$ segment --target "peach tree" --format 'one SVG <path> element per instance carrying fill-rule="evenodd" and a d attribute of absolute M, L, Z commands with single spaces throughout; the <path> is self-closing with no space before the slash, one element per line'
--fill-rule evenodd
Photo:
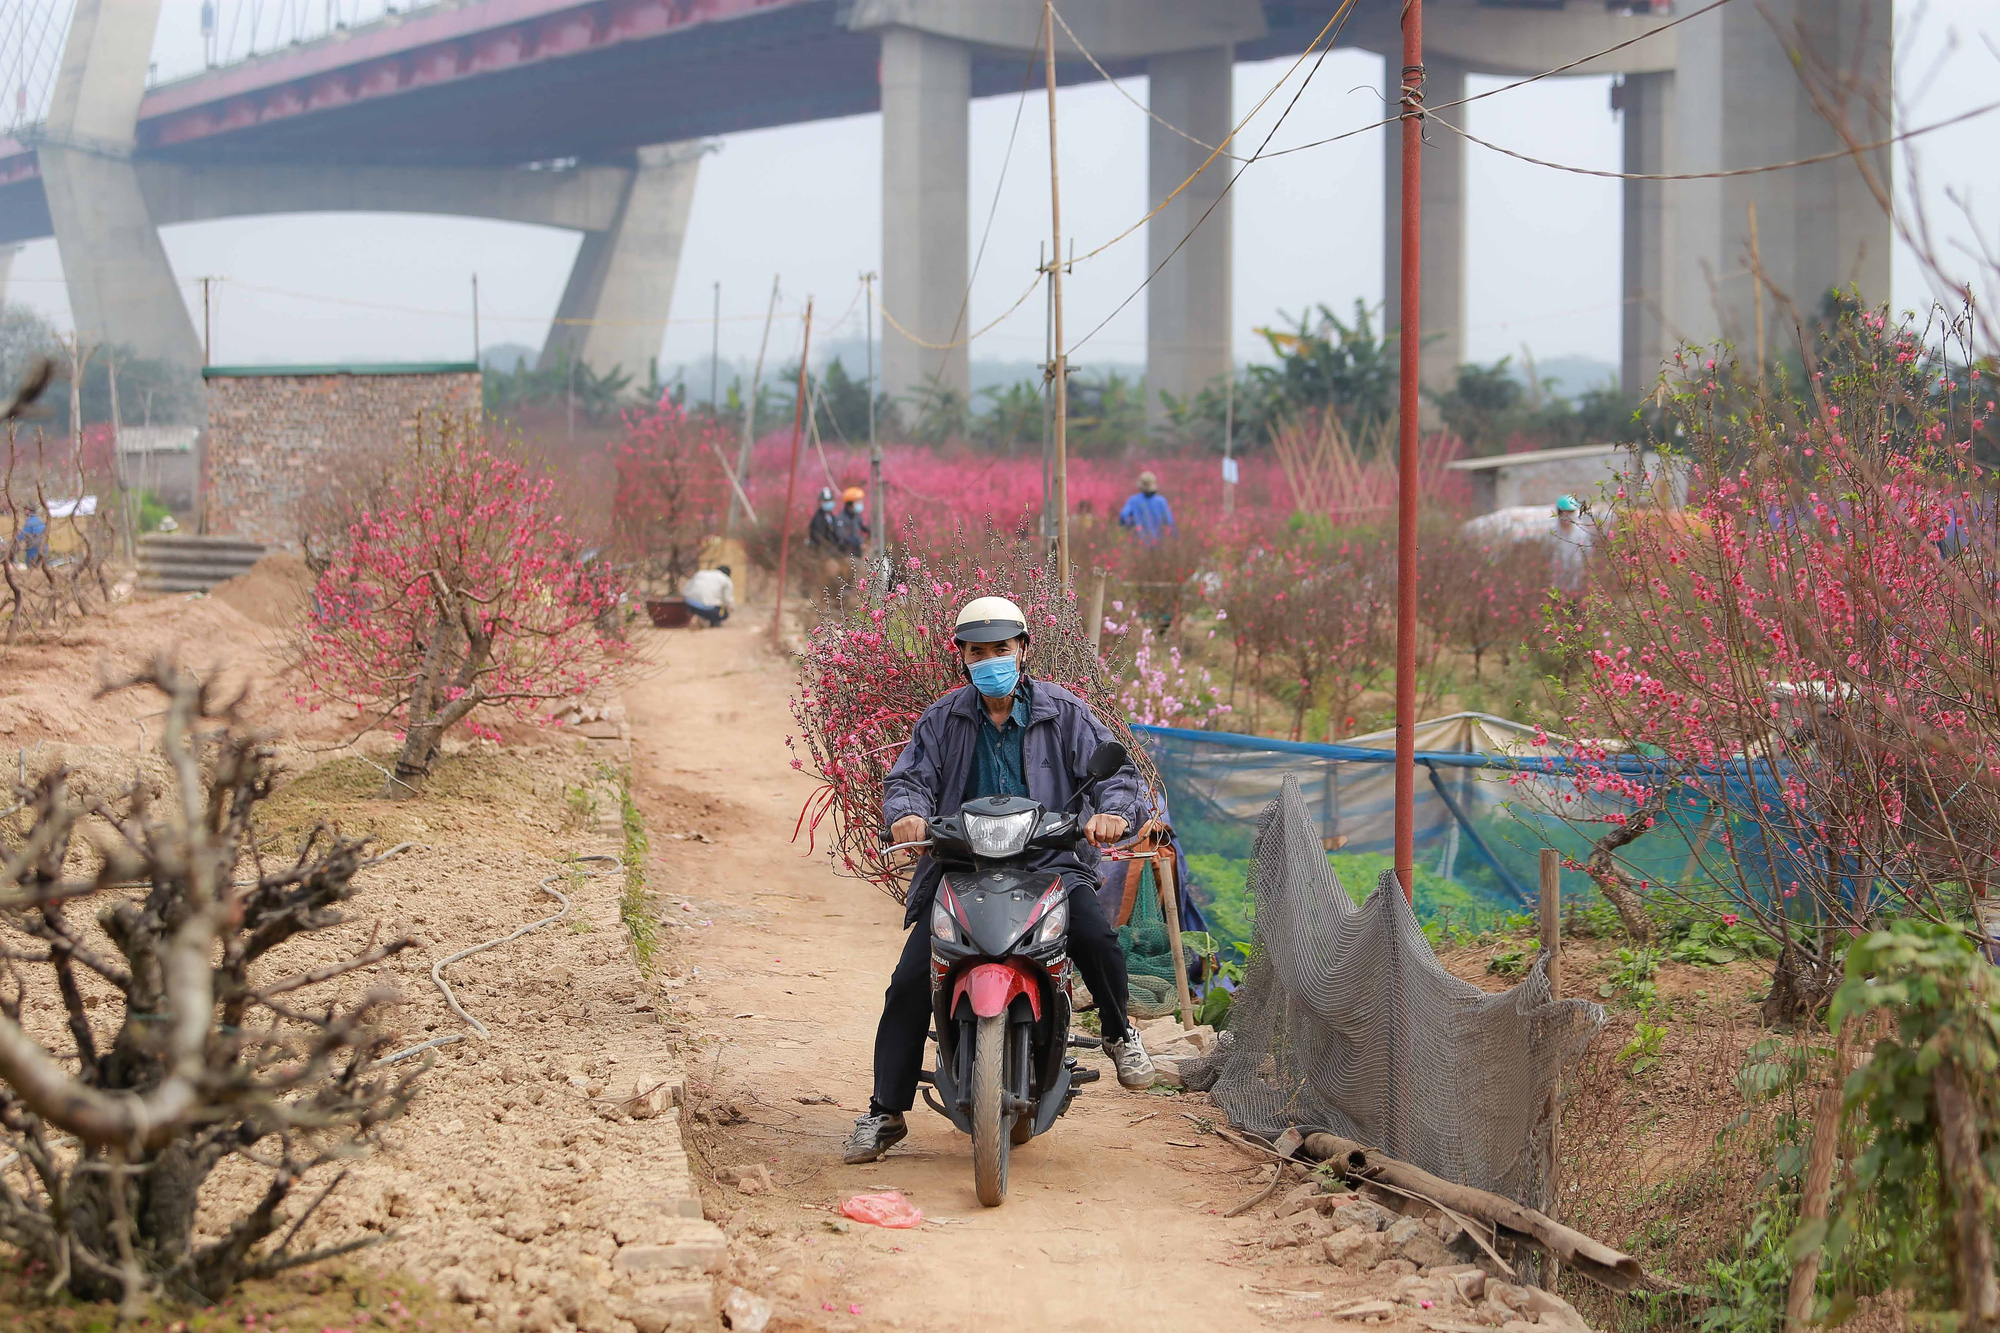
<path fill-rule="evenodd" d="M 387 725 L 401 728 L 402 744 L 382 794 L 391 800 L 415 796 L 429 774 L 448 730 L 463 723 L 478 729 L 478 714 L 502 713 L 528 721 L 549 721 L 556 705 L 599 686 L 620 654 L 613 618 L 621 595 L 617 573 L 594 556 L 554 503 L 555 481 L 448 424 L 423 431 L 377 503 L 355 521 L 314 589 L 305 633 L 303 668 L 312 696 L 357 708 L 365 730 Z"/>

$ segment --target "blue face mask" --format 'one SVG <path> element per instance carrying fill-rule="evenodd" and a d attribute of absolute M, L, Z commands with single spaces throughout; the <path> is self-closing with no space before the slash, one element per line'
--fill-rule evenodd
<path fill-rule="evenodd" d="M 983 697 L 998 699 L 1007 697 L 1015 691 L 1019 678 L 1018 658 L 1010 656 L 987 659 L 970 665 L 968 671 L 974 686 Z"/>

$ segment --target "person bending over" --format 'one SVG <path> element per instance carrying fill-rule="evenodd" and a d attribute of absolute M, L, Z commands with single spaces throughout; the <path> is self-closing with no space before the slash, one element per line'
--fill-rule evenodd
<path fill-rule="evenodd" d="M 1026 796 L 1053 811 L 1068 808 L 1097 746 L 1114 738 L 1081 698 L 1053 682 L 1032 680 L 1025 671 L 1029 640 L 1025 618 L 1014 602 L 984 596 L 968 603 L 958 614 L 954 636 L 971 689 L 957 688 L 926 708 L 885 781 L 883 817 L 896 843 L 923 840 L 927 818 L 952 814 L 966 801 L 996 795 Z M 1124 1013 L 1129 979 L 1120 945 L 1096 898 L 1098 848 L 1121 839 L 1140 817 L 1140 785 L 1129 758 L 1125 766 L 1094 789 L 1096 812 L 1085 825 L 1088 847 L 1039 853 L 1034 868 L 1058 873 L 1069 890 L 1069 952 L 1097 1004 L 1105 1045 L 1124 1087 L 1143 1090 L 1154 1082 L 1154 1067 Z M 908 1133 L 904 1114 L 913 1106 L 931 1019 L 929 934 L 911 929 L 886 991 L 874 1054 L 874 1088 L 867 1114 L 858 1118 L 843 1155 L 849 1165 L 877 1160 Z M 927 855 L 916 867 L 908 896 L 904 927 L 926 920 L 943 870 Z"/>
<path fill-rule="evenodd" d="M 730 565 L 720 564 L 713 568 L 696 572 L 683 583 L 682 596 L 690 611 L 712 627 L 718 626 L 729 617 L 735 603 L 735 593 Z"/>

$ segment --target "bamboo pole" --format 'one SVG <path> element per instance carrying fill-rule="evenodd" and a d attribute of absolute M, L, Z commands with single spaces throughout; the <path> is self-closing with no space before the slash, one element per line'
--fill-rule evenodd
<path fill-rule="evenodd" d="M 1325 1163 L 1352 1184 L 1376 1188 L 1446 1209 L 1493 1229 L 1494 1237 L 1532 1246 L 1560 1259 L 1579 1275 L 1614 1292 L 1667 1290 L 1670 1284 L 1644 1270 L 1639 1261 L 1513 1200 L 1497 1194 L 1451 1182 L 1360 1143 L 1324 1132 L 1307 1133 L 1303 1146 L 1306 1156 Z"/>
<path fill-rule="evenodd" d="M 1394 772 L 1394 868 L 1409 902 L 1414 902 L 1414 775 L 1415 765 L 1417 549 L 1419 450 L 1419 387 L 1421 312 L 1420 278 L 1423 62 L 1423 0 L 1405 0 L 1402 16 L 1402 94 L 1401 291 L 1399 369 L 1399 475 L 1397 519 L 1398 573 L 1396 664 L 1396 756 Z"/>
<path fill-rule="evenodd" d="M 875 567 L 870 585 L 879 597 L 885 577 L 883 566 L 886 559 L 888 522 L 883 481 L 883 456 L 877 429 L 873 320 L 875 271 L 871 270 L 863 276 L 867 287 L 866 316 L 868 422 L 870 461 L 870 500 L 875 516 L 872 544 Z"/>
<path fill-rule="evenodd" d="M 779 278 L 775 274 L 758 355 L 744 403 L 741 439 L 735 468 L 731 475 L 736 494 L 731 501 L 725 521 L 725 537 L 735 537 L 739 501 L 746 514 L 750 509 L 745 492 L 748 466 L 754 441 L 754 417 L 770 330 L 779 296 Z"/>
<path fill-rule="evenodd" d="M 807 367 L 809 352 L 813 301 L 809 295 L 805 308 L 804 329 L 796 397 L 794 430 L 784 507 L 779 516 L 780 548 L 772 632 L 773 646 L 781 644 L 782 615 L 786 584 L 790 521 L 806 405 Z"/>
<path fill-rule="evenodd" d="M 1170 833 L 1165 843 L 1160 843 L 1155 834 L 1156 855 L 1154 861 L 1155 877 L 1172 957 L 1177 994 L 1184 1030 L 1191 1030 L 1196 1024 L 1182 941 L 1177 897 L 1177 868 Z"/>
<path fill-rule="evenodd" d="M 1103 612 L 1108 575 L 1103 569 L 1094 570 L 1088 606 L 1087 636 L 1093 653 L 1100 652 L 1103 624 Z"/>
<path fill-rule="evenodd" d="M 1067 498 L 1067 456 L 1066 433 L 1067 367 L 1064 346 L 1062 275 L 1062 236 L 1057 144 L 1056 77 L 1052 0 L 1044 0 L 1043 44 L 1045 49 L 1050 153 L 1052 249 L 1050 263 L 1051 282 L 1053 355 L 1051 368 L 1053 386 L 1054 500 L 1057 513 L 1056 540 L 1060 587 L 1065 594 L 1071 587 Z"/>
<path fill-rule="evenodd" d="M 1541 947 L 1548 959 L 1547 968 L 1552 998 L 1561 999 L 1560 912 L 1560 856 L 1553 848 L 1542 848 L 1539 857 L 1539 922 Z"/>
<path fill-rule="evenodd" d="M 1540 939 L 1552 1000 L 1562 996 L 1560 914 L 1560 856 L 1553 848 L 1542 848 L 1539 855 L 1539 917 Z M 1545 1199 L 1549 1213 L 1554 1215 L 1559 1197 L 1559 1092 L 1551 1087 L 1542 1112 L 1548 1126 L 1548 1142 L 1545 1175 Z M 1560 1259 L 1552 1255 L 1549 1259 L 1540 1284 L 1546 1289 L 1554 1290 Z"/>

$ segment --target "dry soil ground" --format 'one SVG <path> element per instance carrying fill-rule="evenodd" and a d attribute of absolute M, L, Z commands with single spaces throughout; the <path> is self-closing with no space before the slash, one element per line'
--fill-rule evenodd
<path fill-rule="evenodd" d="M 810 781 L 789 764 L 791 672 L 752 612 L 721 630 L 638 632 L 651 665 L 625 689 L 633 787 L 652 840 L 648 875 L 664 939 L 651 983 L 643 985 L 626 946 L 615 878 L 559 882 L 577 904 L 564 921 L 453 966 L 460 997 L 492 1035 L 443 1047 L 424 1094 L 305 1229 L 308 1243 L 389 1236 L 358 1262 L 374 1274 L 406 1273 L 436 1290 L 408 1303 L 430 1312 L 428 1329 L 508 1333 L 645 1333 L 713 1324 L 706 1283 L 685 1281 L 689 1252 L 715 1260 L 721 1293 L 738 1284 L 773 1305 L 772 1330 L 968 1329 L 996 1324 L 1070 1330 L 1343 1325 L 1339 1312 L 1390 1292 L 1400 1274 L 1332 1266 L 1296 1218 L 1279 1224 L 1269 1203 L 1236 1220 L 1223 1215 L 1262 1189 L 1270 1168 L 1204 1131 L 1216 1114 L 1198 1094 L 1121 1091 L 1109 1076 L 1088 1088 L 1054 1132 L 1017 1152 L 1008 1203 L 983 1209 L 972 1195 L 968 1140 L 920 1105 L 908 1140 L 879 1165 L 844 1167 L 838 1149 L 865 1101 L 881 992 L 902 940 L 900 906 L 791 841 Z M 314 751 L 339 735 L 341 718 L 299 709 L 278 652 L 293 571 L 271 569 L 217 598 L 126 604 L 59 649 L 18 649 L 0 658 L 0 740 L 34 768 L 63 759 L 118 778 L 151 743 L 142 702 L 91 699 L 95 662 L 128 660 L 177 639 L 257 680 L 253 720 L 282 729 L 296 775 L 274 798 L 273 819 L 295 833 L 320 817 L 417 847 L 369 873 L 341 935 L 317 947 L 351 949 L 377 923 L 415 935 L 418 949 L 350 982 L 392 981 L 411 1001 L 398 1020 L 412 1041 L 464 1029 L 429 980 L 431 962 L 547 913 L 539 882 L 575 853 L 617 850 L 615 830 L 570 808 L 602 757 L 557 736 L 461 747 L 420 802 L 382 803 L 367 759 Z M 242 1296 L 282 1332 L 423 1323 L 382 1308 L 380 1276 L 330 1291 L 331 1272 Z M 894 1187 L 925 1211 L 924 1226 L 891 1232 L 842 1220 L 844 1199 Z M 685 1073 L 684 1114 L 634 1118 L 620 1099 Z M 0 1279 L 0 1321 L 71 1330 L 90 1326 L 82 1313 L 16 1305 Z M 718 1168 L 764 1166 L 772 1187 L 756 1194 L 716 1183 Z M 1423 1327 L 1407 1306 L 1375 1328 Z M 219 1205 L 250 1186 L 220 1181 Z M 186 1311 L 190 1329 L 217 1325 Z"/>

